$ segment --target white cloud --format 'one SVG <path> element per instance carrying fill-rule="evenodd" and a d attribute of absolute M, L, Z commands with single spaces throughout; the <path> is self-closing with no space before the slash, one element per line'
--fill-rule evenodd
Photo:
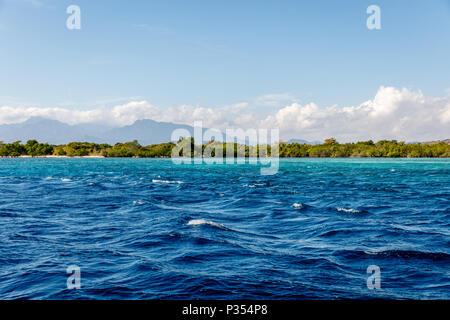
<path fill-rule="evenodd" d="M 255 104 L 260 106 L 275 107 L 279 107 L 284 104 L 289 103 L 296 101 L 295 97 L 292 95 L 287 93 L 284 93 L 280 94 L 269 94 L 258 97 L 255 100 Z"/>
<path fill-rule="evenodd" d="M 22 122 L 32 117 L 38 116 L 57 120 L 71 124 L 86 123 L 106 123 L 119 126 L 128 125 L 140 119 L 146 119 L 192 125 L 194 121 L 202 121 L 204 127 L 221 129 L 232 128 L 279 128 L 281 139 L 298 138 L 312 140 L 322 140 L 329 137 L 336 137 L 340 142 L 364 140 L 396 139 L 410 141 L 419 141 L 450 138 L 450 97 L 440 98 L 425 97 L 422 92 L 390 87 L 380 87 L 374 98 L 364 102 L 357 106 L 348 106 L 340 107 L 336 105 L 321 107 L 312 102 L 304 105 L 295 102 L 278 109 L 266 116 L 252 111 L 249 103 L 243 102 L 218 108 L 184 105 L 164 109 L 155 106 L 146 101 L 134 101 L 111 108 L 102 107 L 89 110 L 77 110 L 61 108 L 15 107 L 6 106 L 0 107 L 0 124 Z"/>
<path fill-rule="evenodd" d="M 276 114 L 265 119 L 266 126 L 279 126 L 283 136 L 295 136 L 305 139 L 323 139 L 327 137 L 334 137 L 341 141 L 352 141 L 366 139 L 373 139 L 423 140 L 450 137 L 450 98 L 426 98 L 421 91 L 411 91 L 405 88 L 399 89 L 392 87 L 380 87 L 374 98 L 357 106 L 343 107 L 334 106 L 321 108 L 312 103 L 303 106 L 295 103 L 278 110 Z"/>

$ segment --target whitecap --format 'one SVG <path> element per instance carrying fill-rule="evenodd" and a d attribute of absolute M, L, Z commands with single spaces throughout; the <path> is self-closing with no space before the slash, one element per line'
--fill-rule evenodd
<path fill-rule="evenodd" d="M 133 204 L 136 205 L 142 205 L 146 202 L 144 202 L 140 200 L 137 200 L 133 201 Z"/>
<path fill-rule="evenodd" d="M 252 184 L 245 184 L 244 187 L 255 188 L 259 186 L 265 186 L 265 184 L 263 183 L 256 183 Z"/>
<path fill-rule="evenodd" d="M 185 182 L 181 181 L 175 181 L 163 180 L 153 179 L 152 182 L 155 183 L 173 184 L 181 184 Z"/>
<path fill-rule="evenodd" d="M 223 225 L 209 220 L 201 219 L 192 219 L 194 220 L 190 220 L 187 225 L 195 226 L 202 225 L 208 225 L 220 228 L 221 229 L 225 229 L 227 228 Z"/>
<path fill-rule="evenodd" d="M 61 178 L 61 181 L 65 182 L 69 182 L 73 180 L 66 178 Z"/>
<path fill-rule="evenodd" d="M 297 209 L 302 209 L 304 207 L 302 203 L 294 203 L 292 206 Z"/>
<path fill-rule="evenodd" d="M 351 213 L 361 213 L 361 211 L 356 209 L 350 208 L 350 209 L 339 207 L 335 209 L 340 212 Z"/>

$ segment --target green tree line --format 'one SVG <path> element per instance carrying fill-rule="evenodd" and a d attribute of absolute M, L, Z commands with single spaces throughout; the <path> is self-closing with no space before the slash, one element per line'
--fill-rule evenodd
<path fill-rule="evenodd" d="M 251 146 L 235 143 L 227 143 L 216 141 L 211 141 L 202 145 L 195 145 L 193 138 L 185 138 L 176 143 L 165 143 L 142 146 L 136 141 L 120 143 L 114 145 L 83 142 L 72 142 L 65 145 L 52 145 L 34 140 L 29 140 L 25 145 L 19 141 L 12 143 L 6 143 L 0 142 L 0 156 L 6 157 L 31 156 L 93 156 L 116 157 L 170 157 L 173 150 L 176 155 L 186 157 L 197 157 L 201 156 L 220 157 L 232 156 L 237 157 L 247 157 L 276 156 L 275 150 L 278 150 L 279 157 L 378 157 L 396 158 L 401 157 L 407 158 L 430 157 L 450 157 L 450 145 L 445 142 L 428 144 L 399 142 L 395 140 L 382 140 L 375 143 L 371 140 L 352 143 L 341 144 L 332 138 L 326 140 L 321 144 L 316 145 L 293 143 L 288 144 L 281 141 L 276 148 L 266 145 Z"/>

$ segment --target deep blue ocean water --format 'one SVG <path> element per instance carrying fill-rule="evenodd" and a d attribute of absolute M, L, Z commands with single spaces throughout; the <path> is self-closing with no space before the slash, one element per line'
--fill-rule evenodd
<path fill-rule="evenodd" d="M 0 159 L 0 299 L 306 299 L 377 298 L 450 299 L 450 159 L 281 159 L 279 174 L 263 177 L 257 165 L 175 165 L 168 159 Z M 81 268 L 81 289 L 68 290 L 66 268 L 72 264 Z M 368 265 L 379 265 L 381 289 L 368 289 Z"/>

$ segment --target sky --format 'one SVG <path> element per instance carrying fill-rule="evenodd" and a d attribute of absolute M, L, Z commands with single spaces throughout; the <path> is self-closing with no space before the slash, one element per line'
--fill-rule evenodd
<path fill-rule="evenodd" d="M 393 138 L 407 140 L 442 139 L 450 137 L 450 0 L 412 1 L 367 1 L 229 0 L 225 1 L 199 0 L 130 1 L 112 0 L 0 0 L 0 124 L 19 122 L 33 116 L 43 116 L 73 124 L 85 122 L 107 122 L 123 126 L 141 118 L 191 124 L 195 120 L 202 120 L 206 125 L 223 129 L 229 127 L 279 127 L 282 137 L 320 140 L 332 135 L 341 140 Z M 81 30 L 69 30 L 65 23 L 70 15 L 65 11 L 70 4 L 80 7 Z M 365 10 L 371 5 L 380 6 L 381 30 L 369 30 L 365 22 L 370 15 Z"/>

